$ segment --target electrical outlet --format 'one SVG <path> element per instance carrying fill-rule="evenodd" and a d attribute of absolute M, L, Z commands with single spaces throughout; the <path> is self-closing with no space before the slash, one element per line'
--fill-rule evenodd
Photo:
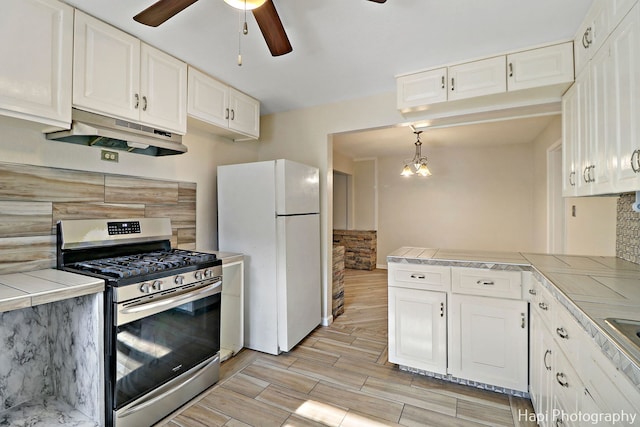
<path fill-rule="evenodd" d="M 119 154 L 117 152 L 105 150 L 101 150 L 101 160 L 114 162 L 118 162 L 118 156 Z"/>

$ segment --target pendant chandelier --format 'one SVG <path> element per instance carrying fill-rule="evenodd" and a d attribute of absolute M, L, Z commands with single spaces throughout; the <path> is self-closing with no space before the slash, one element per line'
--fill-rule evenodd
<path fill-rule="evenodd" d="M 411 159 L 405 160 L 403 168 L 401 174 L 403 176 L 410 176 L 416 174 L 420 176 L 426 177 L 432 175 L 427 165 L 428 160 L 426 156 L 422 156 L 421 152 L 421 148 L 422 144 L 420 140 L 420 135 L 423 131 L 413 131 L 416 136 L 415 149 L 415 156 Z"/>

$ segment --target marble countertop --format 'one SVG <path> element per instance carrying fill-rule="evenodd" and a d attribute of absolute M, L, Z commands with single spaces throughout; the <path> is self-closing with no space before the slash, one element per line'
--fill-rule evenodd
<path fill-rule="evenodd" d="M 405 260 L 418 263 L 475 266 L 502 264 L 514 267 L 536 270 L 554 286 L 560 294 L 565 296 L 568 307 L 574 316 L 583 314 L 595 328 L 588 332 L 593 336 L 600 332 L 624 353 L 636 367 L 635 373 L 640 372 L 640 350 L 629 344 L 623 336 L 605 322 L 606 318 L 618 318 L 640 321 L 640 265 L 614 257 L 556 255 L 508 252 L 468 251 L 427 248 L 403 247 L 389 254 L 387 260 L 391 262 Z M 640 384 L 640 377 L 633 379 L 635 384 Z"/>
<path fill-rule="evenodd" d="M 54 269 L 43 269 L 34 271 L 0 275 L 0 312 L 7 311 L 39 305 L 104 291 L 105 285 L 103 280 L 82 275 Z"/>

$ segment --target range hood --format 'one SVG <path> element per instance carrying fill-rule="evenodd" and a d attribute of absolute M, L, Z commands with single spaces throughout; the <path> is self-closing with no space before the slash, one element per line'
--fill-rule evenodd
<path fill-rule="evenodd" d="M 122 150 L 134 153 L 156 156 L 160 156 L 181 154 L 187 152 L 187 147 L 182 144 L 182 136 L 165 131 L 156 129 L 136 123 L 92 113 L 74 108 L 72 112 L 72 122 L 71 129 L 46 133 L 46 139 L 91 146 L 102 147 L 117 150 Z"/>

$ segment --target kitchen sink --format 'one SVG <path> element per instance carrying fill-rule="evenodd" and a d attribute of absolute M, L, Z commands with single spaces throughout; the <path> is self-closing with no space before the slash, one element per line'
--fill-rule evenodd
<path fill-rule="evenodd" d="M 639 350 L 640 350 L 640 321 L 636 320 L 630 320 L 614 318 L 608 318 L 604 321 L 616 331 L 618 332 Z"/>

